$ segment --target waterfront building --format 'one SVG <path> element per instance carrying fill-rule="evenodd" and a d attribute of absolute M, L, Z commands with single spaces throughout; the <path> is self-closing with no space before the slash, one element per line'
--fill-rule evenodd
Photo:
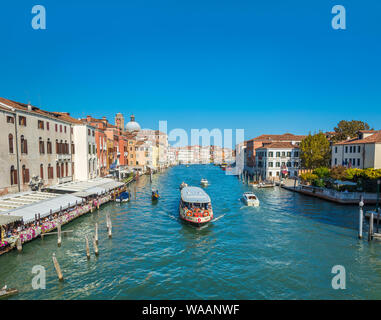
<path fill-rule="evenodd" d="M 182 147 L 178 147 L 178 151 L 177 149 L 178 154 L 178 158 L 179 164 L 189 164 L 194 163 L 194 154 L 193 150 L 191 146 L 186 146 Z"/>
<path fill-rule="evenodd" d="M 300 151 L 298 146 L 296 143 L 288 142 L 275 142 L 266 144 L 262 147 L 256 149 L 256 157 L 255 161 L 256 165 L 255 172 L 256 177 L 263 180 L 270 179 L 278 179 L 285 176 L 292 177 L 297 177 L 300 165 Z"/>
<path fill-rule="evenodd" d="M 72 181 L 72 167 L 71 146 L 73 142 L 71 135 L 71 123 L 61 119 L 54 113 L 46 111 L 31 105 L 13 101 L 4 98 L 0 98 L 0 124 L 2 131 L 0 147 L 1 152 L 0 157 L 0 194 L 30 190 L 29 184 L 34 177 L 41 182 L 41 187 L 68 181 Z"/>
<path fill-rule="evenodd" d="M 72 172 L 75 181 L 85 181 L 96 178 L 99 172 L 98 167 L 97 148 L 95 136 L 96 127 L 90 125 L 72 117 L 66 112 L 54 112 L 57 116 L 60 119 L 71 123 L 71 127 L 72 155 Z M 61 156 L 61 158 L 65 159 L 65 154 Z M 64 182 L 70 181 L 68 178 Z"/>
<path fill-rule="evenodd" d="M 199 162 L 202 164 L 209 164 L 210 162 L 211 157 L 210 152 L 210 146 L 201 146 L 199 150 Z"/>
<path fill-rule="evenodd" d="M 332 148 L 331 165 L 333 167 L 340 165 L 363 169 L 370 168 L 381 169 L 381 130 L 360 130 L 357 138 L 350 139 L 333 144 Z"/>
<path fill-rule="evenodd" d="M 290 133 L 286 133 L 281 135 L 268 134 L 264 134 L 252 139 L 245 141 L 245 146 L 244 151 L 245 155 L 245 159 L 244 164 L 245 162 L 244 170 L 251 175 L 259 171 L 256 162 L 256 150 L 268 144 L 276 142 L 288 142 L 292 144 L 299 145 L 300 143 L 306 136 L 302 135 L 295 135 Z"/>

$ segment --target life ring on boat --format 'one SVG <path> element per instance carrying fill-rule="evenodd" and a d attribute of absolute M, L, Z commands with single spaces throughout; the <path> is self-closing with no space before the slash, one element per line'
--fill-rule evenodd
<path fill-rule="evenodd" d="M 186 213 L 187 216 L 190 217 L 192 216 L 192 212 L 189 210 L 187 210 Z"/>
<path fill-rule="evenodd" d="M 205 217 L 209 216 L 209 211 L 207 210 L 205 210 L 203 216 Z"/>

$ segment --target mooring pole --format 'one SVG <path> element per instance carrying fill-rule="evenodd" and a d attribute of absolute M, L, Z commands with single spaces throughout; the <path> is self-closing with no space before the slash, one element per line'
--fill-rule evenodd
<path fill-rule="evenodd" d="M 99 255 L 98 246 L 95 240 L 95 238 L 93 238 L 93 242 L 94 250 L 95 255 L 98 256 Z"/>
<path fill-rule="evenodd" d="M 87 259 L 90 259 L 90 251 L 88 238 L 89 237 L 85 236 L 86 246 L 86 251 Z"/>
<path fill-rule="evenodd" d="M 362 239 L 363 229 L 363 208 L 364 204 L 363 200 L 363 196 L 360 197 L 359 208 L 359 231 L 358 238 L 361 239 Z"/>
<path fill-rule="evenodd" d="M 373 230 L 374 214 L 372 210 L 370 213 L 369 227 L 368 236 L 368 241 L 371 241 L 373 237 Z"/>
<path fill-rule="evenodd" d="M 111 238 L 112 236 L 112 224 L 111 219 L 109 214 L 107 214 L 107 221 L 108 237 Z"/>
<path fill-rule="evenodd" d="M 61 269 L 55 255 L 55 253 L 53 253 L 53 257 L 52 257 L 55 269 L 56 269 L 57 275 L 59 280 L 62 281 L 63 281 L 63 276 L 61 270 Z"/>
<path fill-rule="evenodd" d="M 57 232 L 58 236 L 57 239 L 57 243 L 58 247 L 60 247 L 62 242 L 61 233 L 61 224 L 58 224 L 57 227 Z"/>
<path fill-rule="evenodd" d="M 17 238 L 16 246 L 17 244 L 17 249 L 20 253 L 22 250 L 22 242 L 20 236 Z"/>
<path fill-rule="evenodd" d="M 98 224 L 96 221 L 95 226 L 95 237 L 94 238 L 97 245 L 98 243 Z"/>

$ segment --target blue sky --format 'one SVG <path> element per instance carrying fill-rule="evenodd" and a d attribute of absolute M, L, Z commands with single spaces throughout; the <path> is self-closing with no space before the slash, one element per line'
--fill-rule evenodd
<path fill-rule="evenodd" d="M 116 112 L 122 112 L 127 118 L 132 112 L 143 127 L 157 128 L 159 120 L 168 120 L 168 130 L 175 128 L 221 128 L 244 128 L 246 139 L 265 133 L 285 133 L 305 134 L 310 131 L 331 130 L 339 120 L 363 120 L 380 129 L 381 117 L 381 1 L 327 1 L 323 0 L 307 1 L 222 1 L 195 0 L 189 1 L 112 1 L 7 0 L 2 2 L 0 25 L 1 44 L 0 51 L 0 96 L 22 102 L 28 102 L 52 111 L 69 111 L 73 117 L 82 117 L 88 114 L 97 117 L 106 116 L 112 121 Z M 347 30 L 333 30 L 331 26 L 331 9 L 336 3 L 346 7 Z M 47 13 L 47 30 L 33 30 L 31 26 L 32 15 L 31 10 L 35 4 L 45 5 Z"/>

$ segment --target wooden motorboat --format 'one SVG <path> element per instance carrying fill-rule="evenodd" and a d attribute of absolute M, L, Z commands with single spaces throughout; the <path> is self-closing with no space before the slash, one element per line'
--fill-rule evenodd
<path fill-rule="evenodd" d="M 18 290 L 14 288 L 7 288 L 6 286 L 1 289 L 0 290 L 0 299 L 5 298 L 12 296 L 16 294 L 18 294 Z"/>

